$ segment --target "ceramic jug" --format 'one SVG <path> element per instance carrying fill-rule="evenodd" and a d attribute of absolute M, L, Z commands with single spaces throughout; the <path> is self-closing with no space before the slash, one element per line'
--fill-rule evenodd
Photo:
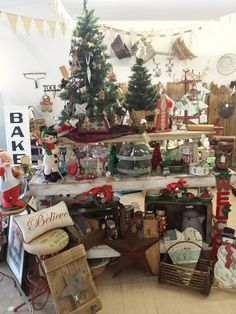
<path fill-rule="evenodd" d="M 182 227 L 182 231 L 184 231 L 187 227 L 191 227 L 199 231 L 199 232 L 202 236 L 204 239 L 203 223 L 205 219 L 205 217 L 200 214 L 195 210 L 186 210 L 183 214 Z"/>

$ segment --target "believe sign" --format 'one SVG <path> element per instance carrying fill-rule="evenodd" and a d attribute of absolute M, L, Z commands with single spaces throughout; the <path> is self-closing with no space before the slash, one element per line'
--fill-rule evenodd
<path fill-rule="evenodd" d="M 22 156 L 27 155 L 31 158 L 30 132 L 29 120 L 28 111 L 28 107 L 24 106 L 10 106 L 4 108 L 5 118 L 6 141 L 7 145 L 7 152 L 12 155 L 14 164 L 20 164 Z"/>

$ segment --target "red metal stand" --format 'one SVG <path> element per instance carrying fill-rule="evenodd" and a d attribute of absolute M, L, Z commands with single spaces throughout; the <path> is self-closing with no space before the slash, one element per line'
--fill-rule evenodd
<path fill-rule="evenodd" d="M 3 214 L 1 210 L 0 212 L 0 250 L 1 250 L 4 243 L 4 231 L 3 222 L 4 224 L 3 219 Z M 1 274 L 0 281 L 4 278 L 2 277 L 6 277 L 12 280 L 14 284 L 15 288 L 16 287 L 16 283 L 15 279 L 5 273 L 4 274 L 1 270 L 0 272 L 0 276 Z"/>
<path fill-rule="evenodd" d="M 38 311 L 42 310 L 46 305 L 49 297 L 50 295 L 50 290 L 47 281 L 45 273 L 41 263 L 43 259 L 41 259 L 36 256 L 35 256 L 38 265 L 43 274 L 43 276 L 39 275 L 34 276 L 32 268 L 26 271 L 26 275 L 26 283 L 31 289 L 33 288 L 31 297 L 28 299 L 28 302 L 31 302 L 33 310 Z M 14 307 L 13 311 L 16 312 L 22 307 L 28 303 L 26 301 Z M 37 302 L 38 298 L 44 294 L 46 294 L 44 299 L 41 303 Z"/>
<path fill-rule="evenodd" d="M 15 288 L 16 287 L 16 283 L 15 279 L 8 275 L 0 271 L 0 275 L 2 275 L 2 276 L 0 280 L 0 281 L 4 278 L 2 277 L 6 277 L 12 280 L 14 284 Z"/>

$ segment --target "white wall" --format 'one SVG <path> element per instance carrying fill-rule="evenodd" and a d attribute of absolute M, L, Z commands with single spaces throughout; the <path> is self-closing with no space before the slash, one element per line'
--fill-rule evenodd
<path fill-rule="evenodd" d="M 236 22 L 234 15 L 230 22 L 224 17 L 221 21 L 203 22 L 198 22 L 194 24 L 187 22 L 186 27 L 176 27 L 166 31 L 167 24 L 163 24 L 163 31 L 157 32 L 153 32 L 153 46 L 156 51 L 168 52 L 172 44 L 178 36 L 173 36 L 172 34 L 177 32 L 181 34 L 181 38 L 185 41 L 187 47 L 198 57 L 192 60 L 181 61 L 175 56 L 173 60 L 174 64 L 173 70 L 173 74 L 171 77 L 167 74 L 165 65 L 167 58 L 166 56 L 155 56 L 156 62 L 161 62 L 162 74 L 160 78 L 153 78 L 153 82 L 156 83 L 160 81 L 163 83 L 176 80 L 181 80 L 183 75 L 183 69 L 189 68 L 191 70 L 193 69 L 195 74 L 200 73 L 201 79 L 205 82 L 209 82 L 213 81 L 219 84 L 225 84 L 228 86 L 231 81 L 236 79 L 236 70 L 233 74 L 225 76 L 218 73 L 216 67 L 217 61 L 223 54 L 230 53 L 236 54 L 236 45 L 234 40 L 236 29 Z M 119 81 L 127 81 L 127 77 L 131 74 L 130 68 L 136 58 L 119 60 L 116 57 L 112 58 L 112 63 L 116 72 Z M 135 30 L 140 29 L 143 25 L 140 26 L 140 22 L 132 23 L 132 29 Z M 153 72 L 154 65 L 152 59 L 145 64 Z M 121 33 L 121 35 L 129 46 L 129 36 Z M 184 33 L 184 31 L 192 28 L 192 32 Z M 160 34 L 166 34 L 168 37 L 160 37 Z M 112 32 L 113 34 L 109 37 L 114 37 L 116 32 Z M 118 27 L 118 23 L 116 23 L 114 27 Z M 201 30 L 198 29 L 201 25 Z M 114 56 L 113 51 L 111 56 Z M 150 34 L 151 30 L 147 33 Z M 155 29 L 155 23 L 153 27 Z"/>
<path fill-rule="evenodd" d="M 53 39 L 47 26 L 44 27 L 45 31 L 43 36 L 39 33 L 34 24 L 31 27 L 30 36 L 26 34 L 19 22 L 16 35 L 11 29 L 7 21 L 1 23 L 0 40 L 2 44 L 0 51 L 0 131 L 1 135 L 0 140 L 0 147 L 5 147 L 5 136 L 3 110 L 3 106 L 32 105 L 35 109 L 36 117 L 43 118 L 49 120 L 53 120 L 53 116 L 57 115 L 60 111 L 63 105 L 59 99 L 55 98 L 52 93 L 48 93 L 53 103 L 53 111 L 51 114 L 42 112 L 40 103 L 43 95 L 43 84 L 59 84 L 62 77 L 59 68 L 60 66 L 68 63 L 69 52 L 70 48 L 70 40 L 68 36 L 64 37 L 59 29 L 56 30 L 55 36 Z M 37 90 L 33 80 L 26 79 L 22 74 L 28 72 L 46 72 L 46 78 L 39 81 L 39 87 Z"/>
<path fill-rule="evenodd" d="M 3 113 L 3 106 L 20 105 L 33 105 L 36 111 L 36 116 L 46 118 L 49 122 L 53 120 L 53 116 L 57 116 L 63 105 L 61 101 L 49 94 L 53 103 L 53 113 L 49 114 L 42 113 L 40 103 L 43 93 L 42 84 L 59 84 L 61 80 L 61 74 L 59 70 L 59 66 L 68 64 L 70 45 L 70 36 L 68 33 L 64 38 L 59 29 L 56 30 L 55 36 L 53 39 L 46 25 L 44 35 L 39 34 L 33 23 L 31 27 L 30 36 L 26 34 L 23 28 L 19 23 L 16 35 L 11 29 L 7 21 L 0 21 L 0 39 L 2 44 L 0 51 L 0 130 L 1 134 L 0 141 L 0 147 L 5 147 L 5 137 Z M 220 75 L 216 69 L 216 64 L 219 57 L 225 53 L 236 53 L 235 35 L 236 27 L 236 22 L 234 18 L 230 23 L 223 20 L 220 22 L 212 22 L 202 26 L 202 30 L 197 30 L 199 23 L 194 26 L 191 33 L 184 34 L 183 38 L 192 52 L 199 57 L 191 61 L 180 61 L 174 56 L 174 65 L 173 72 L 175 76 L 169 77 L 165 72 L 165 68 L 166 56 L 156 56 L 156 61 L 161 62 L 163 74 L 160 78 L 154 78 L 152 83 L 162 82 L 163 84 L 174 79 L 181 79 L 183 72 L 181 70 L 186 68 L 193 69 L 195 73 L 202 73 L 202 79 L 205 83 L 213 81 L 219 84 L 224 84 L 229 85 L 230 81 L 235 80 L 236 72 L 231 75 L 225 76 Z M 127 82 L 131 72 L 131 67 L 134 62 L 134 57 L 128 59 L 118 60 L 110 49 L 112 56 L 110 61 L 113 65 L 118 81 L 123 82 Z M 154 33 L 153 44 L 154 48 L 159 51 L 169 51 L 171 44 L 176 37 L 170 35 L 177 30 L 165 31 L 168 36 L 164 38 L 160 37 L 157 32 Z M 35 89 L 33 81 L 25 79 L 23 75 L 24 72 L 47 72 L 46 78 L 40 82 L 40 89 Z M 106 32 L 106 40 L 108 44 L 115 38 L 115 31 Z M 120 29 L 130 29 L 130 22 L 126 28 L 124 20 L 122 24 L 117 22 L 113 27 L 120 25 Z M 140 23 L 132 22 L 132 26 L 133 30 L 137 30 L 141 27 Z M 130 41 L 130 37 L 122 33 L 121 35 L 125 42 L 129 45 Z M 146 65 L 152 71 L 154 66 L 151 60 Z"/>

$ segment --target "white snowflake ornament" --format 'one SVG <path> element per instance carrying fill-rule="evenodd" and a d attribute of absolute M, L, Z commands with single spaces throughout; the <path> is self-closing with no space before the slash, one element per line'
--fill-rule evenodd
<path fill-rule="evenodd" d="M 75 110 L 75 115 L 87 114 L 86 113 L 86 108 L 88 104 L 87 101 L 86 103 L 80 104 L 75 104 L 76 112 Z"/>

